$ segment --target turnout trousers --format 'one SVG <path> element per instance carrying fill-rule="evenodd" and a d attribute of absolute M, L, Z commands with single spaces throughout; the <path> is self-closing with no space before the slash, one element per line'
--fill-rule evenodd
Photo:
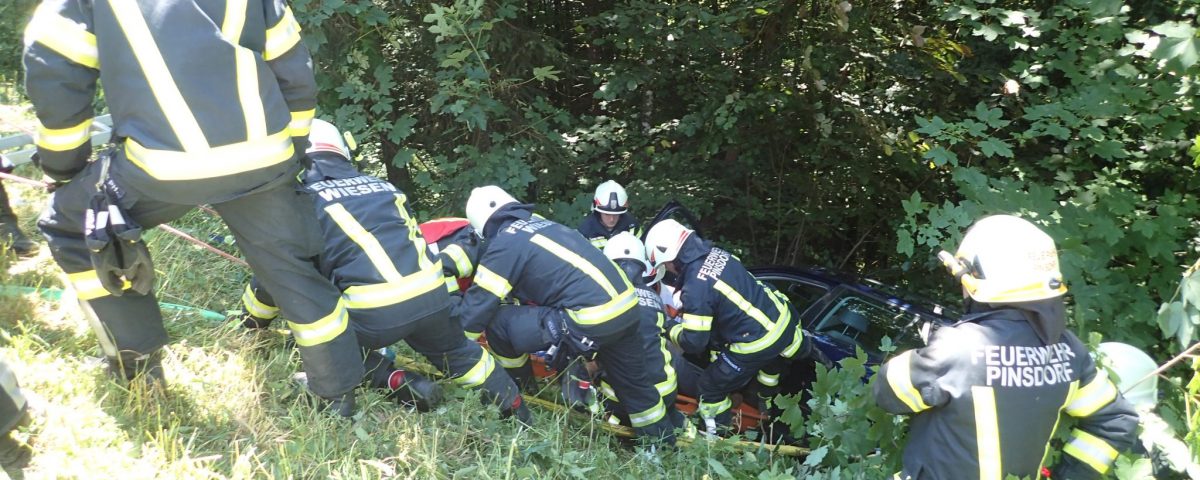
<path fill-rule="evenodd" d="M 591 341 L 595 352 L 595 360 L 605 372 L 605 380 L 611 387 L 639 438 L 669 444 L 673 443 L 677 417 L 674 404 L 675 387 L 671 386 L 669 396 L 671 401 L 666 404 L 656 385 L 667 369 L 657 343 L 641 338 L 637 309 L 632 309 L 599 325 L 579 325 L 560 308 L 533 306 L 506 306 L 501 307 L 485 332 L 492 352 L 515 379 L 528 379 L 532 374 L 527 354 L 547 350 L 555 343 L 549 324 L 565 317 L 566 328 L 573 336 Z M 561 346 L 570 354 L 571 346 Z M 568 340 L 561 343 L 574 343 Z"/>
<path fill-rule="evenodd" d="M 347 314 L 338 289 L 320 273 L 313 262 L 323 246 L 311 198 L 299 189 L 292 171 L 247 192 L 232 192 L 222 188 L 222 178 L 142 185 L 136 180 L 118 184 L 117 203 L 144 229 L 174 220 L 191 210 L 195 205 L 174 203 L 169 199 L 142 193 L 169 189 L 164 184 L 178 183 L 181 197 L 198 198 L 198 191 L 219 200 L 212 204 L 231 231 L 257 279 L 274 294 L 293 332 L 300 332 L 296 340 L 308 375 L 310 389 L 321 397 L 336 398 L 352 391 L 364 374 L 360 350 L 352 330 L 347 328 Z M 125 365 L 154 354 L 169 341 L 154 291 L 142 296 L 128 289 L 116 297 L 101 287 L 84 240 L 84 214 L 101 174 L 101 162 L 92 162 L 69 182 L 56 190 L 37 224 L 48 241 L 54 259 L 67 275 L 107 357 Z M 134 169 L 122 152 L 112 159 L 112 171 Z"/>

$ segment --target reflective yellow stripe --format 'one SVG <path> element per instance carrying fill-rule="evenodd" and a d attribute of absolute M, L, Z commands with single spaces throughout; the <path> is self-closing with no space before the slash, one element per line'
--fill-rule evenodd
<path fill-rule="evenodd" d="M 299 323 L 289 320 L 288 324 L 297 345 L 304 346 L 314 346 L 331 341 L 346 330 L 348 326 L 348 316 L 344 300 L 340 298 L 332 313 L 311 323 Z"/>
<path fill-rule="evenodd" d="M 1079 389 L 1068 401 L 1065 411 L 1070 415 L 1076 417 L 1086 417 L 1091 415 L 1101 408 L 1112 402 L 1117 397 L 1117 389 L 1108 379 L 1107 372 L 1100 368 L 1091 382 Z"/>
<path fill-rule="evenodd" d="M 442 253 L 449 257 L 454 263 L 458 277 L 466 277 L 471 275 L 474 270 L 473 266 L 468 256 L 461 246 L 457 244 L 452 244 L 443 249 Z"/>
<path fill-rule="evenodd" d="M 335 203 L 326 206 L 324 210 L 346 235 L 362 249 L 377 271 L 387 283 L 393 284 L 404 283 L 405 276 L 399 273 L 386 251 L 376 238 L 361 225 L 346 209 L 343 205 Z M 442 281 L 439 274 L 438 282 Z"/>
<path fill-rule="evenodd" d="M 910 371 L 910 364 L 913 351 L 904 352 L 886 363 L 888 369 L 886 379 L 894 394 L 913 412 L 919 412 L 931 408 L 924 401 L 921 395 L 911 382 Z"/>
<path fill-rule="evenodd" d="M 223 36 L 235 45 L 239 44 L 244 26 L 248 2 L 247 0 L 227 0 L 221 30 Z"/>
<path fill-rule="evenodd" d="M 682 332 L 683 328 L 681 324 L 676 324 L 670 328 L 668 335 L 672 342 L 678 345 L 679 343 L 679 336 Z"/>
<path fill-rule="evenodd" d="M 39 148 L 52 151 L 68 151 L 79 147 L 87 143 L 90 139 L 89 130 L 93 121 L 91 117 L 74 126 L 60 129 L 54 129 L 48 128 L 39 123 L 36 143 Z"/>
<path fill-rule="evenodd" d="M 470 332 L 464 332 L 465 336 L 470 340 L 475 341 L 479 339 L 482 336 L 482 332 L 478 333 Z"/>
<path fill-rule="evenodd" d="M 291 112 L 291 120 L 288 127 L 291 136 L 296 137 L 304 137 L 309 135 L 312 122 L 315 116 L 315 109 L 304 111 L 297 111 Z"/>
<path fill-rule="evenodd" d="M 682 327 L 689 330 L 698 331 L 710 331 L 713 318 L 712 316 L 699 315 L 684 313 L 682 316 Z"/>
<path fill-rule="evenodd" d="M 972 386 L 972 392 L 978 450 L 980 480 L 1000 480 L 1002 476 L 1002 464 L 995 394 L 993 388 L 981 386 Z"/>
<path fill-rule="evenodd" d="M 672 357 L 667 347 L 666 339 L 659 337 L 660 350 L 663 356 L 664 364 L 664 371 L 666 375 L 666 380 L 655 385 L 659 392 L 660 396 L 667 396 L 678 390 L 678 381 L 676 372 L 672 365 Z"/>
<path fill-rule="evenodd" d="M 790 309 L 776 296 L 768 292 L 767 296 L 780 314 L 780 318 L 773 322 L 759 309 L 754 306 L 729 285 L 720 280 L 715 280 L 714 288 L 745 313 L 756 321 L 766 330 L 766 334 L 754 341 L 735 343 L 730 346 L 730 351 L 735 353 L 744 354 L 756 353 L 772 346 L 782 337 L 783 333 L 791 323 L 792 318 Z"/>
<path fill-rule="evenodd" d="M 568 313 L 576 323 L 583 325 L 595 325 L 603 323 L 616 317 L 632 309 L 638 305 L 637 296 L 635 290 L 631 287 L 624 293 L 604 304 L 597 306 L 584 308 L 576 310 L 567 310 Z M 476 275 L 476 282 L 479 276 Z"/>
<path fill-rule="evenodd" d="M 258 67 L 255 52 L 240 46 L 235 46 L 235 72 L 238 88 L 238 95 L 246 126 L 246 139 L 251 140 L 267 137 L 267 127 L 265 113 L 259 88 Z"/>
<path fill-rule="evenodd" d="M 498 354 L 493 351 L 492 354 L 501 366 L 507 369 L 521 368 L 528 363 L 528 354 L 524 353 L 514 358 L 506 357 Z"/>
<path fill-rule="evenodd" d="M 662 419 L 666 413 L 666 409 L 661 400 L 660 398 L 654 406 L 641 412 L 635 413 L 629 415 L 631 424 L 634 428 L 638 428 L 650 425 Z"/>
<path fill-rule="evenodd" d="M 793 358 L 803 344 L 803 329 L 801 328 L 794 329 L 793 341 L 784 351 L 781 355 L 785 358 Z"/>
<path fill-rule="evenodd" d="M 757 379 L 759 383 L 766 386 L 771 387 L 777 386 L 780 381 L 780 374 L 769 374 L 765 372 L 761 371 L 757 375 Z"/>
<path fill-rule="evenodd" d="M 459 286 L 455 279 L 450 277 L 447 277 L 444 279 L 448 293 L 454 293 L 459 291 Z"/>
<path fill-rule="evenodd" d="M 175 83 L 140 9 L 135 0 L 110 0 L 116 19 L 130 44 L 134 55 L 146 76 L 150 89 L 169 125 L 179 141 L 184 151 L 189 152 L 208 151 L 209 144 L 196 120 Z M 212 161 L 216 158 L 206 158 L 204 162 Z M 246 161 L 240 157 L 237 161 Z"/>
<path fill-rule="evenodd" d="M 276 306 L 268 305 L 260 301 L 255 294 L 251 286 L 248 283 L 242 297 L 242 304 L 249 314 L 257 318 L 267 320 L 276 318 L 281 310 Z"/>
<path fill-rule="evenodd" d="M 481 265 L 478 270 L 473 280 L 473 284 L 477 285 L 501 299 L 506 297 L 512 288 L 508 280 L 492 271 L 485 266 Z"/>
<path fill-rule="evenodd" d="M 603 237 L 598 237 L 590 239 L 590 243 L 594 246 L 601 250 L 603 250 L 607 243 L 608 239 Z"/>
<path fill-rule="evenodd" d="M 1069 385 L 1068 391 L 1064 398 L 1063 403 L 1059 409 L 1059 415 L 1056 416 L 1055 422 L 1045 444 L 1042 458 L 1039 467 L 1039 472 L 1035 480 L 1040 480 L 1043 478 L 1041 474 L 1041 469 L 1046 463 L 1050 457 L 1051 440 L 1055 439 L 1055 434 L 1060 423 L 1063 417 L 1062 413 L 1065 411 L 1066 407 L 1079 388 L 1079 380 L 1074 380 Z"/>
<path fill-rule="evenodd" d="M 263 55 L 265 60 L 269 61 L 279 57 L 286 53 L 301 40 L 300 33 L 301 29 L 294 17 L 290 7 L 285 7 L 284 15 L 276 25 L 266 30 L 266 40 Z"/>
<path fill-rule="evenodd" d="M 408 231 L 408 239 L 414 248 L 419 267 L 423 269 L 434 267 L 434 262 L 430 259 L 430 255 L 425 240 L 421 235 L 418 222 L 410 216 L 405 205 L 407 198 L 405 194 L 400 193 L 396 193 L 394 203 L 398 211 L 398 214 L 403 221 Z M 439 272 L 442 270 L 440 260 L 437 264 L 437 268 Z"/>
<path fill-rule="evenodd" d="M 347 308 L 356 309 L 363 309 L 378 308 L 397 304 L 410 300 L 428 292 L 436 290 L 444 284 L 444 278 L 441 271 L 440 264 L 432 268 L 422 270 L 404 277 L 399 281 L 353 286 L 346 288 L 344 293 L 347 303 Z"/>
<path fill-rule="evenodd" d="M 775 324 L 759 309 L 752 304 L 733 288 L 721 280 L 715 280 L 714 289 L 721 293 L 732 303 L 750 317 L 760 324 L 765 331 L 771 331 Z M 778 300 L 773 297 L 770 298 L 778 305 Z M 779 310 L 781 313 L 785 310 Z"/>
<path fill-rule="evenodd" d="M 730 345 L 730 351 L 734 353 L 745 354 L 749 354 L 756 353 L 772 346 L 781 338 L 783 333 L 791 323 L 792 319 L 790 312 L 785 311 L 784 315 L 767 334 L 751 342 L 746 342 L 734 343 Z"/>
<path fill-rule="evenodd" d="M 597 267 L 589 262 L 579 255 L 562 246 L 546 237 L 539 234 L 534 234 L 530 241 L 546 250 L 587 275 L 611 297 L 616 297 L 618 294 L 616 287 L 610 282 Z"/>
<path fill-rule="evenodd" d="M 620 402 L 614 390 L 610 384 L 602 380 L 599 385 L 601 393 L 608 399 L 613 402 L 618 403 Z"/>
<path fill-rule="evenodd" d="M 90 300 L 106 296 L 111 295 L 102 285 L 95 270 L 88 270 L 88 271 L 70 274 L 68 276 L 68 280 L 74 289 L 79 300 Z M 123 289 L 127 289 L 131 287 L 131 283 L 124 280 Z"/>
<path fill-rule="evenodd" d="M 965 282 L 964 284 L 973 295 L 977 294 L 982 297 L 987 298 L 989 303 L 1003 303 L 1019 301 L 1028 301 L 1031 295 L 1042 297 L 1065 294 L 1067 291 L 1065 284 L 1061 284 L 1058 288 L 1053 289 L 1049 288 L 1047 282 L 1043 280 L 1038 280 L 1028 284 L 999 291 L 992 292 L 978 287 L 975 282 L 976 288 L 971 288 L 971 282 Z"/>
<path fill-rule="evenodd" d="M 732 404 L 730 399 L 727 397 L 721 401 L 716 403 L 707 403 L 701 402 L 699 405 L 699 411 L 702 417 L 709 418 L 713 418 L 731 408 Z"/>
<path fill-rule="evenodd" d="M 456 382 L 467 388 L 476 387 L 483 384 L 487 378 L 491 375 L 495 368 L 495 362 L 492 356 L 487 352 L 480 349 L 481 356 L 479 361 L 475 365 L 475 366 L 462 376 L 455 379 Z"/>
<path fill-rule="evenodd" d="M 86 25 L 69 19 L 60 15 L 50 6 L 52 2 L 43 2 L 38 8 L 24 31 L 24 39 L 26 46 L 35 42 L 42 44 L 73 62 L 94 69 L 99 69 L 98 49 L 95 35 L 87 30 Z"/>
<path fill-rule="evenodd" d="M 294 149 L 290 135 L 284 130 L 275 134 L 259 139 L 217 147 L 201 151 L 186 151 L 158 150 L 146 148 L 131 138 L 126 140 L 126 153 L 129 160 L 154 178 L 161 180 L 186 180 L 211 178 L 231 175 L 272 166 L 293 159 Z"/>
<path fill-rule="evenodd" d="M 1077 429 L 1072 432 L 1073 438 L 1064 447 L 1064 452 L 1080 460 L 1102 475 L 1106 474 L 1111 464 L 1118 455 L 1118 451 L 1105 441 L 1082 430 Z"/>

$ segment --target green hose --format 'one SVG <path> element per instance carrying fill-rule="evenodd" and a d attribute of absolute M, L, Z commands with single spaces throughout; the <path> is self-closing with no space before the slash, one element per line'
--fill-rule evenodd
<path fill-rule="evenodd" d="M 53 301 L 57 301 L 61 299 L 62 289 L 54 288 L 40 288 L 24 286 L 20 286 L 0 285 L 0 295 L 9 296 L 13 296 L 31 294 L 37 294 L 46 300 Z M 212 311 L 190 306 L 159 302 L 160 307 L 166 310 L 170 310 L 186 312 L 197 312 L 205 319 L 217 321 L 225 321 L 225 316 L 217 312 Z"/>

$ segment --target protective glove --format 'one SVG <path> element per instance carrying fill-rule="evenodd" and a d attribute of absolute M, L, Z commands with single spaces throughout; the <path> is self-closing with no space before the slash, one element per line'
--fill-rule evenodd
<path fill-rule="evenodd" d="M 90 252 L 90 259 L 102 286 L 114 296 L 121 296 L 127 287 L 140 294 L 147 294 L 151 290 L 154 280 L 153 264 L 147 248 L 141 240 L 141 227 L 128 218 L 113 199 L 108 187 L 104 186 L 94 194 L 85 213 L 85 242 Z"/>

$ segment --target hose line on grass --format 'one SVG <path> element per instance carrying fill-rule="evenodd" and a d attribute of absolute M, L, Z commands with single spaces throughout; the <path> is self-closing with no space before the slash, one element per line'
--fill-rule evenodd
<path fill-rule="evenodd" d="M 63 290 L 58 288 L 42 288 L 23 286 L 0 285 L 0 295 L 7 296 L 13 296 L 31 294 L 36 294 L 45 299 L 51 301 L 57 301 L 61 299 Z M 205 319 L 217 321 L 225 321 L 225 316 L 220 313 L 191 306 L 160 302 L 159 304 L 161 308 L 168 310 L 199 313 Z"/>

